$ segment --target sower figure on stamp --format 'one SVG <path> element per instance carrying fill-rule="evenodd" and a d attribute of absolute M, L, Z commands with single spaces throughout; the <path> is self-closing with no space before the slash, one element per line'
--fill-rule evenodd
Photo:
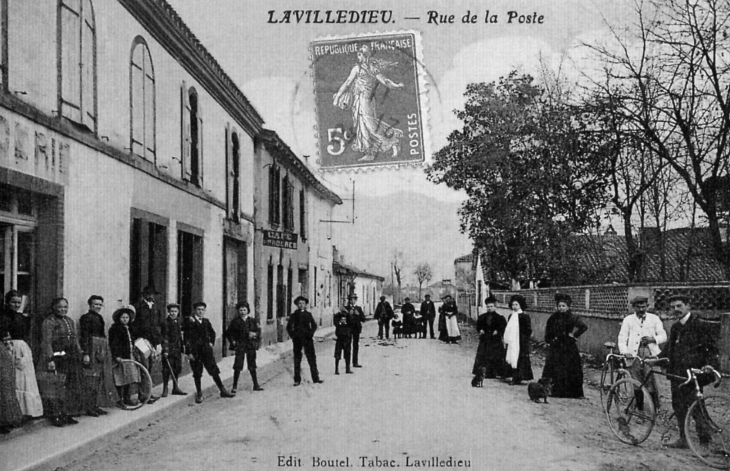
<path fill-rule="evenodd" d="M 292 340 L 294 355 L 294 386 L 299 386 L 301 383 L 301 371 L 302 349 L 306 355 L 310 368 L 312 382 L 316 384 L 323 383 L 319 376 L 316 360 L 316 355 L 313 340 L 313 336 L 317 328 L 317 325 L 312 316 L 306 309 L 309 300 L 303 296 L 299 296 L 294 301 L 298 308 L 289 317 L 286 328 L 288 334 Z"/>
<path fill-rule="evenodd" d="M 433 339 L 435 338 L 433 326 L 436 314 L 435 306 L 432 300 L 430 294 L 425 294 L 425 300 L 421 304 L 420 308 L 420 312 L 423 317 L 424 321 L 423 330 L 423 336 L 425 339 L 427 332 L 426 333 L 427 325 L 430 330 L 430 338 Z"/>
<path fill-rule="evenodd" d="M 236 308 L 238 315 L 230 324 L 225 334 L 230 344 L 230 348 L 235 350 L 234 373 L 233 383 L 231 393 L 236 394 L 240 375 L 242 368 L 245 360 L 253 383 L 253 391 L 263 391 L 258 382 L 257 377 L 256 352 L 260 346 L 261 330 L 258 320 L 251 315 L 249 304 L 245 301 L 236 303 Z"/>
<path fill-rule="evenodd" d="M 335 374 L 339 376 L 339 363 L 344 352 L 344 356 L 347 374 L 353 373 L 350 367 L 352 336 L 352 326 L 349 320 L 350 315 L 345 306 L 339 312 L 335 314 L 333 322 L 335 327 L 335 331 L 336 339 L 334 356 L 335 360 Z"/>
<path fill-rule="evenodd" d="M 131 326 L 136 335 L 140 338 L 146 339 L 155 350 L 144 365 L 152 376 L 153 366 L 162 353 L 162 349 L 161 345 L 162 339 L 161 331 L 164 318 L 160 308 L 155 298 L 158 293 L 154 287 L 148 285 L 143 288 L 142 294 L 142 298 L 134 307 L 136 311 L 136 315 Z M 151 394 L 148 403 L 153 403 L 160 398 Z"/>
<path fill-rule="evenodd" d="M 618 340 L 618 351 L 625 356 L 632 377 L 643 383 L 652 366 L 650 366 L 631 359 L 636 356 L 641 358 L 654 357 L 658 356 L 660 352 L 659 344 L 663 344 L 668 338 L 662 322 L 659 316 L 647 312 L 648 306 L 648 298 L 643 296 L 636 296 L 631 303 L 635 313 L 624 318 L 622 322 Z M 659 395 L 655 376 L 653 374 L 645 386 L 651 395 L 657 410 L 659 406 Z M 639 410 L 643 408 L 644 398 L 641 388 L 633 390 Z"/>
<path fill-rule="evenodd" d="M 380 301 L 375 312 L 374 317 L 378 322 L 378 338 L 383 340 L 383 332 L 385 332 L 385 338 L 388 339 L 390 331 L 390 323 L 394 316 L 394 312 L 391 305 L 387 301 L 385 296 L 381 296 Z"/>
<path fill-rule="evenodd" d="M 230 398 L 235 396 L 226 390 L 219 376 L 220 372 L 215 359 L 213 351 L 216 335 L 210 321 L 204 317 L 207 306 L 205 302 L 197 302 L 193 304 L 194 314 L 186 319 L 183 330 L 185 345 L 185 349 L 189 359 L 196 388 L 196 395 L 195 402 L 199 404 L 203 402 L 201 383 L 202 373 L 204 368 L 213 379 L 219 389 L 221 398 Z"/>
<path fill-rule="evenodd" d="M 182 370 L 182 355 L 184 351 L 181 322 L 179 318 L 180 306 L 174 303 L 167 305 L 167 317 L 162 325 L 162 353 L 163 359 L 162 363 L 163 383 L 163 388 L 162 397 L 168 397 L 168 383 L 172 375 L 173 378 L 173 395 L 186 395 L 186 393 L 180 389 L 177 381 Z"/>
<path fill-rule="evenodd" d="M 669 299 L 670 306 L 679 320 L 671 328 L 669 338 L 665 348 L 659 355 L 660 358 L 669 358 L 669 364 L 666 371 L 670 374 L 685 377 L 689 368 L 701 368 L 708 365 L 719 369 L 719 352 L 708 323 L 690 312 L 690 299 L 683 295 L 676 295 Z M 684 428 L 685 420 L 689 407 L 696 397 L 696 392 L 692 384 L 683 386 L 681 380 L 670 379 L 673 410 L 676 416 L 680 432 L 679 440 L 666 445 L 671 448 L 687 448 L 686 433 Z M 700 417 L 695 417 L 700 445 L 707 445 L 712 437 L 704 418 Z M 707 384 L 713 379 L 709 372 L 706 379 L 704 374 L 698 379 L 700 387 Z M 701 413 L 698 407 L 697 414 Z"/>
<path fill-rule="evenodd" d="M 364 313 L 361 307 L 357 305 L 358 295 L 352 292 L 348 297 L 348 304 L 346 307 L 348 314 L 348 321 L 351 327 L 352 343 L 352 361 L 353 367 L 359 368 L 363 366 L 359 362 L 359 341 L 362 330 L 362 325 L 366 320 Z"/>
<path fill-rule="evenodd" d="M 367 45 L 360 47 L 357 54 L 358 64 L 353 67 L 348 77 L 333 97 L 333 105 L 344 110 L 350 108 L 352 112 L 353 126 L 355 133 L 355 139 L 351 146 L 354 151 L 365 154 L 359 161 L 373 161 L 377 153 L 392 150 L 392 157 L 397 157 L 400 145 L 399 141 L 404 136 L 403 131 L 384 122 L 376 110 L 375 91 L 379 83 L 391 90 L 398 90 L 404 87 L 404 83 L 396 83 L 383 75 L 384 71 L 397 64 L 372 58 L 372 52 Z"/>

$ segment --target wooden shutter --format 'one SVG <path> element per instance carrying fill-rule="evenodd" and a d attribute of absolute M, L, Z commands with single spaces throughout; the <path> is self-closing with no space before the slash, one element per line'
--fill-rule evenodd
<path fill-rule="evenodd" d="M 191 150 L 191 138 L 190 115 L 191 111 L 187 87 L 185 81 L 183 81 L 181 87 L 181 162 L 182 176 L 183 180 L 190 181 L 192 174 L 190 158 Z"/>
<path fill-rule="evenodd" d="M 232 133 L 229 125 L 227 122 L 225 130 L 225 148 L 226 170 L 226 207 L 228 218 L 233 220 L 233 186 L 234 188 L 233 181 L 234 176 L 233 169 L 233 158 L 232 151 L 233 153 Z"/>
<path fill-rule="evenodd" d="M 198 186 L 202 188 L 203 187 L 204 177 L 203 171 L 204 167 L 204 155 L 203 148 L 204 150 L 203 131 L 203 120 L 202 116 L 203 112 L 202 107 L 202 100 L 200 95 L 198 95 L 197 100 L 198 134 L 197 138 L 198 146 L 198 166 L 197 170 L 198 178 Z"/>

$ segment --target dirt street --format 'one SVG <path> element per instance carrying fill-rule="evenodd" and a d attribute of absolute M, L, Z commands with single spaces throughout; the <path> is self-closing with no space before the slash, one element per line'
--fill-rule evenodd
<path fill-rule="evenodd" d="M 388 469 L 395 467 L 410 469 L 537 470 L 655 470 L 659 471 L 707 469 L 688 451 L 670 451 L 661 449 L 661 423 L 647 442 L 638 447 L 624 445 L 613 437 L 600 407 L 598 390 L 586 384 L 586 400 L 550 398 L 548 405 L 529 402 L 525 386 L 511 386 L 499 380 L 485 380 L 483 389 L 470 387 L 471 369 L 476 346 L 474 334 L 468 329 L 461 345 L 445 345 L 436 340 L 406 339 L 382 343 L 373 338 L 378 327 L 372 322 L 367 323 L 361 343 L 361 364 L 354 374 L 334 376 L 333 338 L 317 344 L 318 363 L 325 384 L 312 385 L 305 359 L 302 386 L 292 387 L 292 354 L 258 371 L 265 392 L 250 392 L 250 379 L 245 371 L 237 398 L 225 400 L 209 395 L 201 406 L 190 403 L 128 436 L 119 439 L 118 443 L 67 466 L 65 470 L 193 470 Z M 533 367 L 538 377 L 543 365 L 540 357 L 533 357 Z M 586 370 L 587 383 L 591 383 L 595 370 Z"/>

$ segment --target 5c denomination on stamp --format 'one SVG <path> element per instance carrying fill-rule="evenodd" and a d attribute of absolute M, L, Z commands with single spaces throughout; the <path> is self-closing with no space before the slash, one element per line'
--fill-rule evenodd
<path fill-rule="evenodd" d="M 406 31 L 319 39 L 311 42 L 320 162 L 321 168 L 330 169 L 393 165 L 422 162 L 425 157 L 427 144 L 425 106 L 425 81 L 420 55 L 420 35 L 414 31 Z"/>

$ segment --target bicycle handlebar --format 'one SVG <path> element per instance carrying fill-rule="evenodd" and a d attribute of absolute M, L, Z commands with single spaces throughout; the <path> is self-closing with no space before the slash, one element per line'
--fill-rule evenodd
<path fill-rule="evenodd" d="M 696 375 L 704 373 L 712 373 L 717 379 L 712 383 L 714 387 L 718 386 L 723 376 L 723 375 L 711 366 L 707 365 L 700 369 L 692 368 L 687 369 L 687 380 L 679 385 L 680 387 L 688 384 L 691 382 L 696 381 Z"/>

